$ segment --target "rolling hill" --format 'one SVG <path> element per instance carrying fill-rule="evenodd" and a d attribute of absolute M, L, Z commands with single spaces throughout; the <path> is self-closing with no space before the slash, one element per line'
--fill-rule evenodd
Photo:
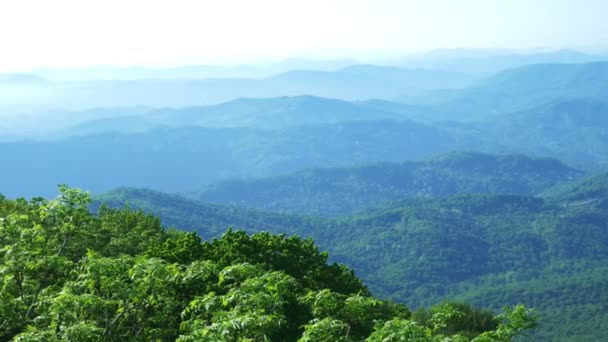
<path fill-rule="evenodd" d="M 318 220 L 301 216 L 266 212 L 239 207 L 210 204 L 192 200 L 178 195 L 173 195 L 147 189 L 129 188 L 124 187 L 115 189 L 105 193 L 97 195 L 91 208 L 96 212 L 102 203 L 113 208 L 121 208 L 125 206 L 140 209 L 149 213 L 155 212 L 160 218 L 162 223 L 168 227 L 175 227 L 179 228 L 188 227 L 192 231 L 197 231 L 202 237 L 216 237 L 222 234 L 228 226 L 251 233 L 262 231 L 271 231 L 279 233 L 294 234 L 313 231 L 312 227 L 316 225 Z M 302 236 L 310 236 L 309 233 Z"/>
<path fill-rule="evenodd" d="M 589 201 L 576 206 L 564 206 L 563 201 L 573 195 L 565 190 L 549 199 L 520 195 L 462 194 L 432 199 L 408 199 L 349 217 L 330 219 L 317 219 L 240 209 L 230 206 L 212 206 L 199 202 L 147 191 L 122 189 L 102 196 L 118 207 L 127 200 L 130 206 L 159 214 L 166 224 L 184 227 L 194 227 L 205 236 L 217 234 L 217 227 L 227 223 L 241 225 L 251 231 L 257 225 L 271 232 L 291 232 L 314 238 L 323 249 L 327 249 L 336 261 L 343 262 L 354 269 L 375 294 L 407 303 L 413 307 L 431 305 L 447 298 L 467 300 L 474 304 L 497 309 L 502 305 L 521 303 L 538 308 L 542 326 L 532 339 L 567 341 L 581 339 L 598 340 L 608 317 L 608 312 L 602 304 L 608 297 L 608 281 L 605 264 L 608 259 L 608 219 L 605 208 Z M 572 184 L 590 184 L 596 183 L 591 179 Z M 584 201 L 585 197 L 576 196 L 577 200 Z M 253 221 L 246 222 L 249 215 Z"/>
<path fill-rule="evenodd" d="M 608 208 L 608 173 L 602 173 L 593 176 L 587 177 L 577 181 L 565 184 L 557 185 L 545 191 L 540 195 L 548 200 L 556 202 L 564 206 L 581 206 L 596 205 L 603 208 Z"/>
<path fill-rule="evenodd" d="M 278 129 L 306 125 L 331 124 L 350 121 L 389 119 L 399 120 L 405 117 L 392 112 L 375 109 L 355 103 L 335 99 L 323 98 L 312 96 L 294 96 L 263 99 L 244 98 L 212 106 L 151 112 L 146 118 L 166 125 L 189 125 L 207 127 L 242 127 L 272 129 Z"/>
<path fill-rule="evenodd" d="M 11 165 L 0 180 L 0 190 L 8 196 L 31 195 L 51 195 L 56 184 L 66 183 L 87 188 L 98 192 L 125 185 L 149 188 L 171 192 L 184 192 L 222 179 L 273 176 L 313 167 L 335 167 L 374 162 L 413 160 L 453 150 L 466 150 L 476 145 L 474 141 L 460 140 L 438 128 L 408 121 L 374 120 L 294 127 L 282 130 L 269 130 L 242 128 L 199 128 L 195 127 L 159 128 L 140 133 L 91 135 L 54 141 L 23 141 L 0 144 L 0 151 L 5 165 Z"/>
<path fill-rule="evenodd" d="M 463 90 L 453 92 L 450 99 L 445 99 L 441 105 L 444 115 L 443 119 L 462 121 L 473 121 L 499 114 L 511 113 L 550 102 L 581 98 L 589 98 L 599 100 L 603 100 L 608 90 L 608 62 L 595 62 L 580 64 L 533 64 L 503 71 Z"/>
<path fill-rule="evenodd" d="M 521 153 L 556 157 L 566 161 L 575 166 L 585 168 L 606 168 L 608 164 L 608 105 L 604 99 L 576 98 L 577 99 L 553 101 L 512 113 L 485 119 L 470 125 L 461 125 L 467 135 L 483 137 L 486 141 L 506 146 Z"/>
<path fill-rule="evenodd" d="M 496 156 L 477 153 L 453 153 L 425 161 L 397 163 L 385 163 L 343 168 L 312 169 L 278 177 L 248 180 L 229 180 L 209 185 L 198 191 L 187 195 L 193 198 L 206 202 L 235 205 L 271 211 L 320 215 L 343 215 L 348 214 L 385 203 L 410 197 L 431 197 L 444 196 L 456 193 L 504 193 L 533 195 L 558 183 L 571 180 L 579 176 L 580 172 L 566 166 L 557 160 L 547 159 L 534 159 L 516 155 Z"/>
<path fill-rule="evenodd" d="M 241 98 L 215 105 L 174 108 L 128 107 L 100 108 L 73 111 L 57 110 L 38 114 L 38 122 L 45 122 L 43 128 L 32 123 L 33 134 L 22 134 L 22 137 L 13 140 L 33 139 L 44 140 L 55 140 L 75 136 L 93 135 L 105 133 L 138 133 L 159 127 L 178 127 L 241 128 L 282 129 L 305 125 L 329 124 L 352 121 L 393 120 L 422 119 L 430 109 L 422 106 L 411 106 L 393 102 L 377 100 L 350 102 L 341 100 L 304 95 L 267 98 Z M 11 124 L 15 129 L 15 124 L 4 122 L 6 132 L 17 134 L 24 129 L 11 130 Z M 24 115 L 13 114 L 13 119 L 21 121 L 23 127 Z M 45 121 L 54 120 L 52 124 Z"/>

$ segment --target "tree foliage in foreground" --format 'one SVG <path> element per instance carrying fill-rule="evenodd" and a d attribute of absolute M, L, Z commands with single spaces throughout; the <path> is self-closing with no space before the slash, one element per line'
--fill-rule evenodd
<path fill-rule="evenodd" d="M 138 211 L 101 208 L 98 215 L 92 215 L 87 208 L 89 197 L 82 191 L 62 186 L 60 197 L 50 201 L 39 198 L 29 201 L 0 199 L 0 340 L 31 341 L 388 341 L 507 341 L 536 325 L 536 318 L 522 306 L 507 309 L 487 326 L 471 325 L 475 310 L 448 303 L 432 310 L 416 321 L 405 306 L 374 298 L 353 272 L 342 265 L 327 263 L 327 254 L 318 250 L 311 240 L 264 233 L 249 235 L 241 231 L 228 230 L 220 239 L 204 241 L 195 233 L 164 230 L 156 218 Z"/>

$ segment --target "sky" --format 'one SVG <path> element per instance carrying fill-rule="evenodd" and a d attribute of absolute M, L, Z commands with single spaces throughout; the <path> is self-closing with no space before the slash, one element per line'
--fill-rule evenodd
<path fill-rule="evenodd" d="M 165 0 L 0 0 L 0 71 L 13 71 L 44 67 L 79 67 L 97 65 L 171 66 L 185 64 L 244 64 L 298 57 L 322 59 L 333 58 L 381 59 L 439 48 L 476 47 L 480 48 L 549 49 L 608 50 L 608 0 Z"/>

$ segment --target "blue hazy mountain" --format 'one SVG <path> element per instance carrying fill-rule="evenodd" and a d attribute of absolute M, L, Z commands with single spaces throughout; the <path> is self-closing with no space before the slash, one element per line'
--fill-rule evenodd
<path fill-rule="evenodd" d="M 104 66 L 73 68 L 43 68 L 32 70 L 31 73 L 53 80 L 64 81 L 118 80 L 172 79 L 230 78 L 262 78 L 293 70 L 318 70 L 331 71 L 357 64 L 355 59 L 342 59 L 320 60 L 300 58 L 290 58 L 281 61 L 269 63 L 230 65 L 193 65 L 158 67 L 124 66 Z"/>
<path fill-rule="evenodd" d="M 295 96 L 264 99 L 243 98 L 213 106 L 178 110 L 159 113 L 152 113 L 149 117 L 162 123 L 176 125 L 195 125 L 209 127 L 234 127 L 281 128 L 304 125 L 331 123 L 350 121 L 388 119 L 401 119 L 405 117 L 395 113 L 372 109 L 358 104 L 335 99 L 322 98 L 313 96 Z"/>
<path fill-rule="evenodd" d="M 563 63 L 584 63 L 608 60 L 608 55 L 585 53 L 566 49 L 551 51 L 540 51 L 536 50 L 526 51 L 521 51 L 509 49 L 486 49 L 464 48 L 456 48 L 452 49 L 437 49 L 403 58 L 392 62 L 393 64 L 408 68 L 428 68 L 453 71 L 481 75 L 490 75 L 505 70 L 532 64 Z"/>
<path fill-rule="evenodd" d="M 343 168 L 312 169 L 272 178 L 241 180 L 228 180 L 212 184 L 198 191 L 189 193 L 188 196 L 205 202 L 235 205 L 270 211 L 290 213 L 322 215 L 342 215 L 349 214 L 392 201 L 413 197 L 423 198 L 443 196 L 459 193 L 494 193 L 534 195 L 558 183 L 571 181 L 579 176 L 580 172 L 569 167 L 554 159 L 536 159 L 516 155 L 498 156 L 476 153 L 454 153 L 424 161 L 396 163 L 383 163 Z"/>
<path fill-rule="evenodd" d="M 597 62 L 578 64 L 535 64 L 507 70 L 485 79 L 466 89 L 452 92 L 442 97 L 437 97 L 433 100 L 440 103 L 437 107 L 437 119 L 464 121 L 472 121 L 495 115 L 513 112 L 555 101 L 577 98 L 589 98 L 602 100 L 608 92 L 608 62 Z"/>
<path fill-rule="evenodd" d="M 373 65 L 354 65 L 334 72 L 316 71 L 292 71 L 275 76 L 271 79 L 289 88 L 294 87 L 294 91 L 301 94 L 314 94 L 315 89 L 322 88 L 325 92 L 324 96 L 344 99 L 361 100 L 374 98 L 385 99 L 391 99 L 407 95 L 412 96 L 424 94 L 430 90 L 451 89 L 457 89 L 462 88 L 473 83 L 476 79 L 468 74 L 424 69 L 404 69 L 393 67 Z"/>
<path fill-rule="evenodd" d="M 383 161 L 398 161 L 423 158 L 438 153 L 461 149 L 466 150 L 478 145 L 474 140 L 458 139 L 438 128 L 408 121 L 377 120 L 373 121 L 353 121 L 330 124 L 300 126 L 278 130 L 247 128 L 207 128 L 191 127 L 157 128 L 141 133 L 91 135 L 54 141 L 0 143 L 0 152 L 6 165 L 13 165 L 0 180 L 0 190 L 9 196 L 42 194 L 49 195 L 53 193 L 56 184 L 67 183 L 97 191 L 125 185 L 144 187 L 167 191 L 187 191 L 199 186 L 222 179 L 233 178 L 274 176 L 309 167 L 332 167 Z"/>
<path fill-rule="evenodd" d="M 243 97 L 255 97 L 260 98 L 286 96 L 308 95 L 337 98 L 348 100 L 363 100 L 375 98 L 390 99 L 399 97 L 420 95 L 435 89 L 451 89 L 465 87 L 477 79 L 466 74 L 429 70 L 415 70 L 369 65 L 359 65 L 334 71 L 312 70 L 295 70 L 264 78 L 173 78 L 59 81 L 48 81 L 43 86 L 11 82 L 0 83 L 0 91 L 10 95 L 0 95 L 3 104 L 28 104 L 33 108 L 56 108 L 79 109 L 95 107 L 128 107 L 132 106 L 175 107 L 215 104 Z"/>
<path fill-rule="evenodd" d="M 546 156 L 551 156 L 569 161 L 573 165 L 585 168 L 608 168 L 608 102 L 598 98 L 594 99 L 586 98 L 579 98 L 567 100 L 558 100 L 529 108 L 509 114 L 488 118 L 472 124 L 459 126 L 459 128 L 477 137 L 483 137 L 486 141 L 505 146 L 524 153 Z"/>
<path fill-rule="evenodd" d="M 6 81 L 0 83 L 0 114 L 4 122 L 0 128 L 0 135 L 18 138 L 20 132 L 29 132 L 28 136 L 43 135 L 45 129 L 73 127 L 86 121 L 121 116 L 139 116 L 141 111 L 130 113 L 124 110 L 144 103 L 150 112 L 161 113 L 156 118 L 164 117 L 162 124 L 172 125 L 166 119 L 168 115 L 187 118 L 189 111 L 201 124 L 207 120 L 197 116 L 199 104 L 228 102 L 240 97 L 265 98 L 272 104 L 276 95 L 296 96 L 307 94 L 317 97 L 329 96 L 344 99 L 359 100 L 351 109 L 356 112 L 361 105 L 381 114 L 383 118 L 392 113 L 418 121 L 474 121 L 495 115 L 512 113 L 557 100 L 582 97 L 601 98 L 607 89 L 606 76 L 608 63 L 588 63 L 584 64 L 540 64 L 511 69 L 477 82 L 465 74 L 427 70 L 410 70 L 368 65 L 355 65 L 335 71 L 294 71 L 263 79 L 176 79 L 64 82 L 42 80 L 30 75 L 5 77 Z M 94 113 L 71 109 L 97 107 L 105 109 L 103 115 L 89 115 Z M 243 119 L 239 114 L 222 111 L 222 115 Z M 394 98 L 412 102 L 407 105 L 388 100 Z M 28 126 L 27 116 L 33 118 L 39 114 L 40 118 Z M 250 101 L 254 108 L 260 107 L 262 101 Z M 99 126 L 109 126 L 110 122 L 105 121 Z M 137 126 L 133 120 L 126 127 Z M 142 122 L 146 128 L 154 125 Z M 216 109 L 204 109 L 213 113 Z M 222 105 L 216 107 L 218 114 Z M 62 110 L 55 107 L 65 105 Z M 277 102 L 279 108 L 285 105 Z M 96 130 L 83 129 L 92 132 Z"/>
<path fill-rule="evenodd" d="M 116 132 L 141 132 L 157 126 L 193 126 L 223 128 L 248 127 L 253 128 L 276 129 L 307 125 L 330 124 L 351 121 L 390 119 L 398 120 L 405 119 L 413 111 L 402 105 L 396 104 L 395 110 L 384 110 L 366 103 L 355 103 L 334 99 L 323 98 L 312 96 L 296 96 L 261 99 L 257 98 L 243 98 L 216 105 L 180 108 L 150 109 L 129 114 L 129 109 L 119 108 L 114 114 L 122 112 L 127 114 L 123 116 L 105 117 L 88 121 L 69 127 L 60 133 L 64 136 Z M 86 111 L 80 115 L 84 116 L 101 116 L 106 113 Z"/>
<path fill-rule="evenodd" d="M 232 178 L 267 177 L 285 174 L 304 168 L 345 166 L 375 162 L 397 162 L 427 158 L 434 154 L 458 150 L 498 153 L 522 153 L 540 157 L 548 156 L 558 158 L 575 167 L 590 170 L 608 167 L 608 128 L 606 124 L 606 104 L 599 100 L 587 99 L 563 100 L 470 123 L 444 123 L 433 125 L 404 120 L 390 120 L 381 117 L 401 114 L 360 110 L 357 105 L 330 100 L 307 97 L 275 99 L 271 102 L 256 100 L 243 100 L 228 104 L 234 114 L 239 107 L 243 112 L 222 123 L 223 116 L 218 115 L 221 124 L 226 126 L 248 117 L 258 117 L 247 122 L 248 127 L 216 128 L 186 126 L 160 127 L 147 121 L 125 118 L 104 123 L 108 129 L 119 126 L 130 132 L 101 134 L 92 134 L 104 129 L 99 122 L 80 128 L 91 135 L 41 142 L 29 141 L 0 144 L 4 163 L 11 166 L 1 180 L 0 189 L 8 195 L 51 194 L 56 184 L 67 183 L 99 191 L 118 186 L 129 185 L 168 191 L 185 191 L 220 180 Z M 309 116 L 299 109 L 322 103 L 346 110 L 340 114 L 337 109 L 325 116 L 322 111 Z M 277 113 L 267 112 L 264 105 L 274 102 Z M 186 112 L 184 121 L 189 122 L 200 114 Z M 257 111 L 245 103 L 258 104 L 261 111 Z"/>

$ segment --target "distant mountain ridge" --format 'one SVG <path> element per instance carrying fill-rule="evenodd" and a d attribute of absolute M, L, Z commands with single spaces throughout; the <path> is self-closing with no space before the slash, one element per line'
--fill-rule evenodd
<path fill-rule="evenodd" d="M 243 98 L 213 106 L 156 113 L 151 113 L 150 118 L 166 124 L 183 125 L 193 125 L 207 127 L 242 127 L 274 129 L 313 124 L 331 124 L 341 122 L 364 120 L 395 119 L 404 119 L 405 117 L 397 114 L 373 109 L 350 102 L 341 100 L 304 95 L 266 99 Z"/>
<path fill-rule="evenodd" d="M 291 58 L 272 63 L 232 65 L 205 65 L 197 64 L 178 66 L 150 66 L 146 67 L 136 66 L 107 66 L 72 68 L 42 68 L 33 70 L 30 72 L 52 80 L 62 81 L 107 80 L 167 79 L 228 78 L 261 78 L 294 69 L 301 69 L 324 70 L 328 71 L 335 70 L 359 63 L 353 59 L 340 59 L 322 60 L 299 58 Z"/>
<path fill-rule="evenodd" d="M 534 65 L 507 71 L 460 92 L 462 97 L 434 105 L 404 105 L 384 100 L 372 100 L 352 102 L 309 96 L 282 97 L 266 99 L 241 99 L 215 106 L 166 109 L 136 107 L 70 112 L 52 111 L 44 118 L 17 114 L 1 123 L 3 140 L 12 137 L 13 143 L 0 143 L 0 150 L 7 165 L 13 165 L 0 184 L 0 190 L 9 195 L 52 195 L 56 184 L 65 182 L 100 192 L 123 184 L 167 191 L 185 191 L 224 179 L 270 177 L 289 173 L 303 168 L 348 166 L 378 162 L 396 162 L 426 158 L 434 154 L 456 151 L 474 151 L 486 153 L 515 154 L 557 158 L 579 169 L 596 171 L 608 167 L 608 131 L 605 99 L 599 96 L 607 86 L 608 62 L 565 65 Z M 80 122 L 75 128 L 58 134 L 53 141 L 39 142 L 21 139 L 10 123 L 24 129 L 26 124 L 47 128 L 62 120 Z M 88 117 L 105 117 L 102 121 L 83 122 Z M 51 167 L 55 162 L 66 167 L 62 171 Z M 532 79 L 529 85 L 517 87 L 518 82 L 525 82 Z M 195 88 L 198 81 L 182 81 Z M 128 88 L 132 83 L 125 81 L 117 84 Z M 35 137 L 43 137 L 43 132 L 30 132 Z M 367 70 L 369 66 L 358 66 L 347 69 L 362 69 Z M 167 87 L 168 83 L 158 82 L 159 88 Z M 112 90 L 112 94 L 120 93 L 121 87 Z M 154 97 L 143 92 L 139 96 Z M 80 136 L 65 137 L 72 133 Z M 117 85 L 110 81 L 106 86 Z"/>
<path fill-rule="evenodd" d="M 54 141 L 24 141 L 0 144 L 0 153 L 9 167 L 0 180 L 0 191 L 9 196 L 42 194 L 50 196 L 56 184 L 67 183 L 99 191 L 125 185 L 150 188 L 167 191 L 188 191 L 194 187 L 229 178 L 274 176 L 291 172 L 307 167 L 339 166 L 386 161 L 398 161 L 423 158 L 433 154 L 461 149 L 469 151 L 475 142 L 461 141 L 438 128 L 410 121 L 375 120 L 371 121 L 353 121 L 328 124 L 299 126 L 278 130 L 244 128 L 160 127 L 140 133 L 90 135 Z"/>
<path fill-rule="evenodd" d="M 227 126 L 246 120 L 251 127 L 217 128 L 185 126 L 163 127 L 145 120 L 145 116 L 151 113 L 144 110 L 143 124 L 136 120 L 123 118 L 82 127 L 82 131 L 89 135 L 45 142 L 21 141 L 0 144 L 0 150 L 7 165 L 12 165 L 0 181 L 0 190 L 9 196 L 34 194 L 51 195 L 56 184 L 68 183 L 100 191 L 124 185 L 183 192 L 224 179 L 270 177 L 290 173 L 303 168 L 348 166 L 378 162 L 397 162 L 427 158 L 433 155 L 457 150 L 501 154 L 524 154 L 533 156 L 558 158 L 576 168 L 587 170 L 599 170 L 608 167 L 608 127 L 606 123 L 606 104 L 596 99 L 575 99 L 540 105 L 517 112 L 494 116 L 472 123 L 421 123 L 406 119 L 419 109 L 406 107 L 403 113 L 382 103 L 353 103 L 307 97 L 267 100 L 244 100 L 230 104 L 233 116 L 222 116 L 222 106 L 209 108 L 208 124 Z M 185 121 L 206 117 L 196 108 L 191 112 L 187 110 L 166 113 L 169 121 L 182 115 Z M 118 127 L 124 133 L 108 133 Z M 333 110 L 316 109 L 327 105 Z M 52 165 L 62 165 L 63 169 L 53 168 Z M 376 105 L 381 109 L 366 109 Z"/>
<path fill-rule="evenodd" d="M 580 176 L 581 172 L 570 168 L 555 159 L 534 159 L 516 155 L 498 156 L 476 153 L 453 153 L 425 161 L 397 163 L 385 163 L 343 168 L 306 170 L 280 177 L 248 180 L 230 180 L 208 185 L 199 191 L 187 194 L 192 198 L 207 202 L 248 207 L 264 210 L 291 213 L 322 215 L 345 215 L 388 202 L 413 197 L 431 197 L 444 196 L 456 193 L 504 193 L 533 195 L 561 182 L 570 181 Z"/>
<path fill-rule="evenodd" d="M 511 112 L 553 101 L 577 98 L 591 98 L 603 100 L 608 92 L 608 62 L 595 62 L 580 64 L 533 64 L 503 71 L 476 84 L 460 92 L 456 92 L 453 99 L 447 101 L 443 106 L 454 107 L 461 111 L 468 111 L 469 115 L 466 121 L 471 121 L 476 118 L 487 117 L 493 114 Z"/>
<path fill-rule="evenodd" d="M 264 99 L 258 98 L 242 98 L 216 105 L 195 107 L 179 108 L 148 109 L 144 112 L 131 115 L 104 118 L 87 121 L 65 129 L 61 134 L 65 136 L 107 133 L 124 133 L 141 132 L 161 126 L 174 127 L 197 126 L 211 128 L 243 128 L 282 129 L 305 125 L 332 124 L 353 121 L 368 121 L 388 119 L 399 120 L 408 119 L 407 108 L 403 108 L 401 113 L 375 108 L 364 103 L 354 103 L 341 100 L 305 95 L 299 96 L 281 97 Z"/>
<path fill-rule="evenodd" d="M 0 82 L 0 98 L 7 106 L 28 102 L 32 108 L 45 107 L 75 109 L 87 109 L 95 107 L 124 107 L 137 106 L 160 107 L 184 107 L 216 104 L 244 97 L 266 98 L 271 97 L 309 95 L 347 100 L 365 100 L 375 98 L 389 99 L 423 94 L 434 89 L 446 89 L 463 88 L 479 78 L 467 74 L 433 70 L 411 70 L 385 66 L 361 65 L 332 71 L 322 70 L 290 70 L 262 78 L 241 77 L 223 78 L 164 78 L 140 79 L 51 81 L 42 83 L 8 82 Z"/>
<path fill-rule="evenodd" d="M 522 111 L 554 102 L 582 98 L 601 101 L 608 90 L 607 77 L 608 62 L 582 64 L 546 64 L 530 65 L 505 71 L 482 80 L 457 73 L 433 70 L 411 70 L 372 65 L 355 65 L 335 71 L 294 71 L 265 79 L 186 79 L 79 82 L 5 82 L 0 85 L 0 116 L 10 117 L 1 133 L 18 135 L 21 130 L 27 138 L 35 134 L 45 135 L 43 127 L 71 127 L 81 124 L 87 126 L 83 131 L 95 134 L 95 122 L 84 122 L 102 119 L 101 126 L 111 128 L 108 118 L 117 116 L 110 111 L 122 112 L 127 108 L 146 108 L 152 116 L 140 115 L 140 111 L 126 112 L 121 116 L 139 116 L 141 128 L 131 119 L 124 130 L 119 122 L 113 130 L 124 132 L 140 132 L 156 125 L 199 124 L 215 127 L 235 127 L 250 124 L 254 114 L 260 117 L 275 112 L 263 125 L 261 119 L 253 123 L 258 127 L 276 127 L 281 120 L 290 125 L 298 124 L 287 115 L 297 107 L 287 102 L 310 101 L 309 113 L 330 108 L 338 115 L 347 116 L 346 111 L 352 111 L 354 116 L 365 116 L 365 108 L 374 117 L 397 119 L 401 117 L 428 123 L 451 121 L 468 123 Z M 39 114 L 38 119 L 30 123 L 17 120 L 17 116 L 32 111 Z M 94 110 L 72 111 L 68 107 L 87 108 L 92 107 L 107 108 L 106 114 Z M 51 110 L 68 100 L 71 104 L 62 110 Z M 332 102 L 343 101 L 341 108 Z M 66 136 L 65 132 L 56 132 L 60 136 Z M 278 116 L 282 110 L 286 118 Z M 409 102 L 404 104 L 393 100 Z"/>
<path fill-rule="evenodd" d="M 508 49 L 453 48 L 455 49 L 437 49 L 393 61 L 392 64 L 404 67 L 430 68 L 477 74 L 486 76 L 503 70 L 515 68 L 525 65 L 534 64 L 559 63 L 585 63 L 608 60 L 608 55 L 587 53 L 573 50 L 565 49 L 550 51 L 521 51 Z"/>
<path fill-rule="evenodd" d="M 521 153 L 554 157 L 569 161 L 571 165 L 581 168 L 594 169 L 602 169 L 608 167 L 608 103 L 605 99 L 589 98 L 574 98 L 555 101 L 524 109 L 510 114 L 506 114 L 488 118 L 472 124 L 459 126 L 465 135 L 471 134 L 488 142 L 495 143 L 508 147 Z"/>

